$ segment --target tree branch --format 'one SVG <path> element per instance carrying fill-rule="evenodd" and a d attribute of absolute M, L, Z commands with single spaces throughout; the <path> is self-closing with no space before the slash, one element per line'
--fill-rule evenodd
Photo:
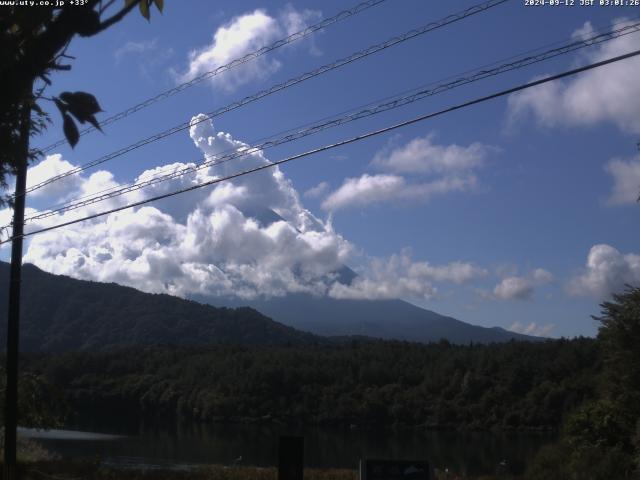
<path fill-rule="evenodd" d="M 106 20 L 100 23 L 100 25 L 94 34 L 96 34 L 106 29 L 122 20 L 129 12 L 139 4 L 141 0 L 135 0 L 127 6 L 122 9 L 116 14 L 115 14 Z"/>

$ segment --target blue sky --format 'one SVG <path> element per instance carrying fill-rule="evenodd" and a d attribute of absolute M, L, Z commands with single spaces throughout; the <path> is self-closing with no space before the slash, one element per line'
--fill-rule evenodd
<path fill-rule="evenodd" d="M 640 160 L 635 143 L 640 140 L 640 60 L 634 59 L 578 77 L 475 106 L 296 162 L 252 179 L 176 198 L 138 210 L 32 237 L 24 258 L 52 272 L 187 296 L 194 293 L 237 294 L 248 298 L 302 291 L 342 298 L 404 298 L 416 304 L 476 324 L 554 336 L 593 335 L 597 328 L 590 315 L 599 313 L 599 303 L 627 283 L 640 283 L 640 258 L 637 193 L 640 189 Z M 585 36 L 640 13 L 636 7 L 525 7 L 520 0 L 513 1 L 407 42 L 224 115 L 119 158 L 78 176 L 43 189 L 29 199 L 30 213 L 102 188 L 148 177 L 160 166 L 201 162 L 203 157 L 299 126 L 552 43 Z M 136 13 L 95 39 L 75 39 L 68 52 L 75 57 L 72 72 L 55 75 L 51 94 L 85 89 L 97 96 L 107 116 L 349 6 L 347 2 L 327 1 L 166 2 L 164 16 L 154 11 L 149 24 Z M 362 13 L 154 105 L 81 140 L 75 151 L 64 145 L 29 173 L 32 182 L 99 156 L 393 36 L 475 5 L 467 1 L 389 0 Z M 411 105 L 259 153 L 226 169 L 213 169 L 156 187 L 155 193 L 205 180 L 378 128 L 539 77 L 639 48 L 639 33 L 534 66 L 458 88 Z M 337 284 L 330 272 L 345 263 L 361 274 L 355 285 Z M 269 226 L 251 218 L 257 207 L 273 209 L 288 222 Z M 34 142 L 43 146 L 61 138 L 58 114 L 52 111 L 54 125 Z M 143 192 L 110 202 L 116 205 L 152 194 Z"/>

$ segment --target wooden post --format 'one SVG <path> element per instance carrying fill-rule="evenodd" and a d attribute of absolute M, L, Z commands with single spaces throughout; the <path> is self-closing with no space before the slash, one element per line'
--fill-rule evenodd
<path fill-rule="evenodd" d="M 22 262 L 25 197 L 30 128 L 31 106 L 28 101 L 32 91 L 31 84 L 22 106 L 22 116 L 20 126 L 20 138 L 22 145 L 20 156 L 17 160 L 17 167 L 13 222 L 13 235 L 11 255 L 7 333 L 6 364 L 6 391 L 4 419 L 4 448 L 5 478 L 12 479 L 16 477 L 17 429 L 17 401 L 20 301 Z"/>

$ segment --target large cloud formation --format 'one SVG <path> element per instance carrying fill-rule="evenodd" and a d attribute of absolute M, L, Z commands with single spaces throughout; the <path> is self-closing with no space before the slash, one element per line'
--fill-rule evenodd
<path fill-rule="evenodd" d="M 402 298 L 431 299 L 437 294 L 436 282 L 465 283 L 486 275 L 486 271 L 470 263 L 460 262 L 438 265 L 412 260 L 407 252 L 384 259 L 365 261 L 356 279 L 346 285 L 340 273 L 345 264 L 356 257 L 357 249 L 334 230 L 330 221 L 322 221 L 305 209 L 296 190 L 278 167 L 272 168 L 137 208 L 122 211 L 31 237 L 24 260 L 53 273 L 106 282 L 115 282 L 151 292 L 161 292 L 185 297 L 195 295 L 211 297 L 232 296 L 249 299 L 261 296 L 278 296 L 301 292 L 338 298 Z M 231 150 L 252 152 L 233 161 L 190 171 L 180 177 L 100 203 L 27 224 L 27 231 L 73 219 L 270 163 L 261 151 L 250 150 L 248 145 L 223 132 L 216 132 L 211 122 L 195 116 L 190 131 L 191 139 L 208 159 Z M 40 190 L 33 200 L 55 202 L 119 186 L 110 172 L 102 170 L 92 174 L 69 177 L 62 188 L 54 183 Z M 38 181 L 74 167 L 59 155 L 52 155 L 30 169 L 29 176 Z M 196 164 L 175 163 L 144 171 L 135 181 L 141 181 L 159 174 L 183 170 Z M 9 210 L 0 211 L 0 219 L 9 222 Z M 38 212 L 33 208 L 28 208 L 27 218 Z"/>
<path fill-rule="evenodd" d="M 508 102 L 509 115 L 511 123 L 533 116 L 540 124 L 548 127 L 561 126 L 591 126 L 603 122 L 612 122 L 624 131 L 635 134 L 640 133 L 640 82 L 631 80 L 640 76 L 640 59 L 636 57 L 585 72 L 574 79 L 563 82 L 556 81 L 517 93 L 509 97 Z M 633 33 L 602 44 L 598 47 L 592 48 L 581 56 L 583 63 L 593 63 L 636 50 L 639 33 Z M 574 33 L 574 37 L 582 39 L 590 36 L 594 33 L 591 24 L 587 22 L 582 28 Z M 625 19 L 617 19 L 615 23 L 617 28 L 625 24 Z"/>
<path fill-rule="evenodd" d="M 213 36 L 212 43 L 189 53 L 189 65 L 185 72 L 177 76 L 178 81 L 188 81 L 197 76 L 220 67 L 272 43 L 278 39 L 288 36 L 307 27 L 309 23 L 320 18 L 320 12 L 306 9 L 301 11 L 289 7 L 278 16 L 271 16 L 265 10 L 261 9 L 235 17 L 217 29 Z M 214 85 L 230 91 L 241 85 L 256 80 L 267 78 L 281 67 L 281 62 L 272 56 L 263 55 L 227 71 L 223 74 L 212 77 L 211 81 Z M 312 52 L 316 49 L 312 46 Z"/>
<path fill-rule="evenodd" d="M 570 293 L 577 295 L 590 295 L 600 299 L 608 298 L 613 293 L 619 293 L 624 290 L 626 285 L 640 286 L 640 255 L 631 253 L 623 254 L 615 248 L 606 244 L 597 244 L 590 249 L 585 267 L 581 274 L 572 279 L 568 286 Z"/>

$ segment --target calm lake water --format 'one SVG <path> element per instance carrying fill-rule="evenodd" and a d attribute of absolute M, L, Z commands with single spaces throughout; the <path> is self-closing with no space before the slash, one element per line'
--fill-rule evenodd
<path fill-rule="evenodd" d="M 330 467 L 357 468 L 359 458 L 408 459 L 426 459 L 437 468 L 448 468 L 456 472 L 476 475 L 494 473 L 500 461 L 506 461 L 512 473 L 520 473 L 541 447 L 554 441 L 553 435 L 513 433 L 501 434 L 485 432 L 427 431 L 403 430 L 375 431 L 349 428 L 264 426 L 258 425 L 205 425 L 181 424 L 160 427 L 142 423 L 135 425 L 119 425 L 115 422 L 97 422 L 77 422 L 69 430 L 36 431 L 21 429 L 21 435 L 35 438 L 46 448 L 65 457 L 99 457 L 106 463 L 119 465 L 168 466 L 184 466 L 206 464 L 231 465 L 241 456 L 240 465 L 271 466 L 277 465 L 277 448 L 279 435 L 305 435 L 305 463 L 307 467 L 326 468 Z"/>

